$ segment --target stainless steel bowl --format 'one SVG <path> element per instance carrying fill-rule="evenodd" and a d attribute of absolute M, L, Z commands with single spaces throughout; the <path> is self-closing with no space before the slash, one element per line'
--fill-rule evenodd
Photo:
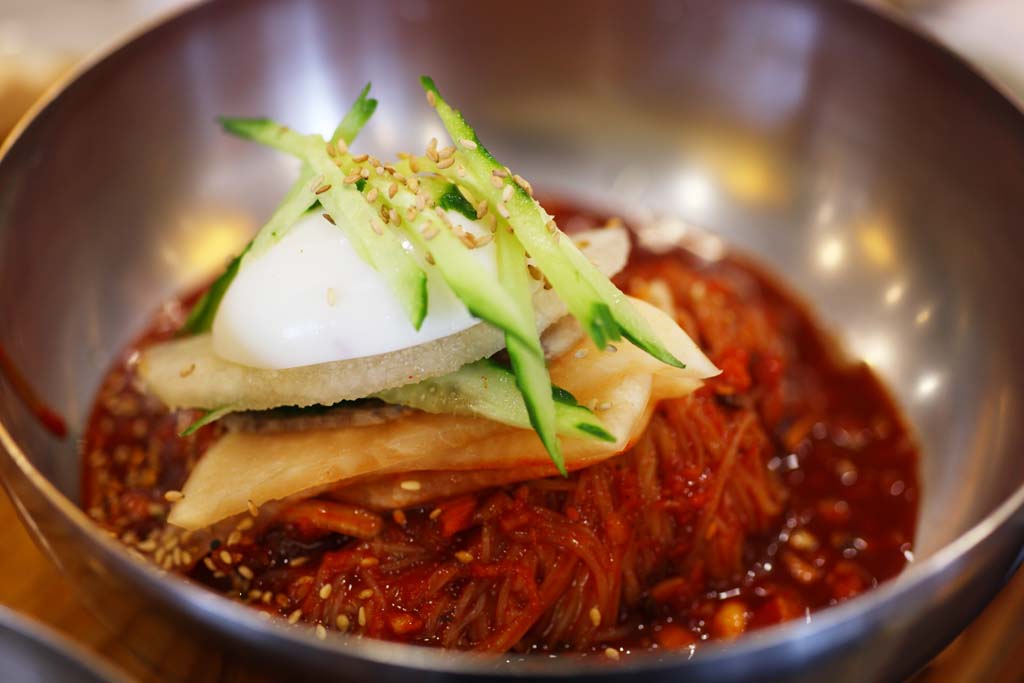
<path fill-rule="evenodd" d="M 467 111 L 493 149 L 541 188 L 630 214 L 653 240 L 686 240 L 713 256 L 721 239 L 757 254 L 810 300 L 852 351 L 877 367 L 904 407 L 925 448 L 924 487 L 916 560 L 901 577 L 841 606 L 722 645 L 704 646 L 692 660 L 680 654 L 633 655 L 614 666 L 545 659 L 486 659 L 355 639 L 317 640 L 132 560 L 77 510 L 79 466 L 74 439 L 56 440 L 38 425 L 7 384 L 0 383 L 2 475 L 37 538 L 132 647 L 183 679 L 202 680 L 239 667 L 273 676 L 398 680 L 414 675 L 442 679 L 508 675 L 628 677 L 642 672 L 650 680 L 894 680 L 911 673 L 938 651 L 979 611 L 1006 579 L 1024 538 L 1024 321 L 1023 316 L 1024 116 L 998 89 L 932 42 L 854 4 L 805 0 L 671 0 L 629 3 L 522 0 L 513 6 L 458 0 L 442 3 L 225 0 L 194 8 L 141 35 L 82 71 L 34 112 L 0 161 L 0 343 L 44 397 L 68 417 L 74 435 L 80 434 L 98 378 L 159 302 L 211 273 L 243 241 L 287 186 L 293 167 L 274 154 L 224 137 L 213 123 L 215 114 L 267 114 L 304 129 L 328 131 L 362 83 L 371 79 L 382 106 L 361 144 L 381 154 L 419 146 L 439 129 L 416 86 L 419 73 L 434 74 L 452 101 Z"/>
<path fill-rule="evenodd" d="M 127 683 L 129 679 L 123 674 L 74 643 L 36 622 L 0 606 L 0 659 L 3 663 L 3 680 L 8 683 L 42 683 L 58 681 L 62 683 Z"/>

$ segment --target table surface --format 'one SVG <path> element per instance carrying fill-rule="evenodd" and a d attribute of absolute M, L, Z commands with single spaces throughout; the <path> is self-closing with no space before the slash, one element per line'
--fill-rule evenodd
<path fill-rule="evenodd" d="M 112 662 L 138 681 L 148 683 L 160 681 L 160 672 L 147 667 L 122 646 L 117 636 L 82 604 L 73 586 L 38 549 L 18 520 L 15 511 L 5 495 L 0 495 L 0 546 L 6 550 L 0 554 L 0 602 L 45 623 L 69 636 Z M 1024 681 L 1024 590 L 1024 570 L 1005 587 L 996 599 L 969 628 L 927 667 L 912 679 L 912 683 L 940 683 L 974 681 L 990 683 L 1019 683 Z"/>

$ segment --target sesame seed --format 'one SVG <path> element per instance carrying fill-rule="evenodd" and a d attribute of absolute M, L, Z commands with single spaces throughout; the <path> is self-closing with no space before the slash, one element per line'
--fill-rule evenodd
<path fill-rule="evenodd" d="M 371 203 L 376 201 L 378 197 L 378 192 L 377 188 L 372 188 L 366 195 L 366 200 Z"/>
<path fill-rule="evenodd" d="M 428 90 L 426 93 L 426 98 L 428 102 L 431 107 L 436 107 L 436 97 L 433 91 Z"/>
<path fill-rule="evenodd" d="M 505 184 L 501 177 L 496 175 L 492 175 L 490 180 L 492 185 L 496 188 L 502 188 Z"/>
<path fill-rule="evenodd" d="M 608 410 L 612 407 L 613 403 L 609 401 L 605 401 L 598 404 L 597 409 L 602 412 Z"/>
<path fill-rule="evenodd" d="M 152 539 L 148 539 L 139 543 L 135 546 L 141 551 L 146 553 L 153 552 L 156 548 L 156 541 Z"/>
<path fill-rule="evenodd" d="M 337 628 L 341 631 L 347 631 L 350 625 L 350 620 L 346 615 L 342 614 L 337 616 L 336 620 L 336 624 Z"/>
<path fill-rule="evenodd" d="M 240 520 L 236 526 L 236 530 L 244 532 L 250 529 L 254 526 L 254 521 L 250 518 L 244 518 Z"/>
<path fill-rule="evenodd" d="M 589 613 L 589 617 L 591 622 L 595 627 L 600 626 L 602 617 L 600 610 L 595 606 L 590 609 Z"/>
<path fill-rule="evenodd" d="M 196 367 L 196 363 L 191 363 L 190 365 L 183 369 L 179 371 L 179 376 L 183 378 L 187 377 L 195 371 Z"/>
<path fill-rule="evenodd" d="M 308 562 L 309 558 L 306 556 L 301 556 L 294 558 L 289 561 L 289 566 L 293 568 L 297 568 L 303 566 Z"/>
<path fill-rule="evenodd" d="M 613 660 L 620 660 L 620 654 L 618 650 L 614 648 L 608 647 L 604 652 L 605 656 Z"/>
<path fill-rule="evenodd" d="M 212 572 L 217 571 L 217 568 L 213 561 L 210 557 L 203 557 L 203 564 Z"/>
<path fill-rule="evenodd" d="M 324 184 L 319 187 L 315 190 L 315 194 L 318 195 L 322 194 L 327 191 L 331 189 L 332 186 L 329 184 Z"/>
<path fill-rule="evenodd" d="M 327 155 L 334 158 L 337 154 L 337 150 L 332 142 L 327 142 L 325 148 Z"/>
<path fill-rule="evenodd" d="M 454 158 L 449 158 L 440 161 L 436 164 L 438 169 L 446 169 L 452 166 L 455 162 Z"/>
<path fill-rule="evenodd" d="M 531 184 L 519 175 L 514 175 L 513 178 L 516 183 L 524 190 L 527 192 L 530 197 L 533 197 L 533 189 Z"/>
<path fill-rule="evenodd" d="M 396 182 L 392 182 L 388 189 L 388 198 L 394 198 L 398 191 L 398 186 Z"/>
<path fill-rule="evenodd" d="M 509 176 L 506 170 L 500 169 L 494 169 L 491 176 L 499 178 L 505 178 Z"/>
<path fill-rule="evenodd" d="M 326 584 L 322 586 L 319 592 L 319 597 L 324 600 L 328 599 L 332 592 L 332 584 Z"/>
<path fill-rule="evenodd" d="M 612 344 L 608 344 L 605 350 L 609 353 L 616 353 L 618 349 L 617 348 L 617 347 Z"/>
<path fill-rule="evenodd" d="M 374 170 L 377 175 L 380 176 L 384 175 L 385 171 L 385 170 L 384 166 L 378 164 L 375 168 Z"/>
<path fill-rule="evenodd" d="M 439 234 L 439 229 L 432 222 L 424 227 L 421 231 L 422 236 L 429 241 L 431 240 Z M 404 487 L 404 481 L 403 483 L 403 489 Z"/>
<path fill-rule="evenodd" d="M 401 224 L 401 217 L 397 210 L 393 208 L 389 208 L 388 215 L 390 222 L 397 226 Z"/>
<path fill-rule="evenodd" d="M 393 510 L 392 515 L 393 521 L 401 526 L 405 526 L 407 522 L 407 518 L 403 510 Z"/>
<path fill-rule="evenodd" d="M 427 263 L 431 265 L 435 265 L 435 260 L 431 253 L 427 252 L 425 255 L 425 259 Z"/>
<path fill-rule="evenodd" d="M 362 600 L 366 600 L 373 597 L 374 593 L 373 589 L 368 588 L 363 590 L 359 593 L 357 597 Z"/>
<path fill-rule="evenodd" d="M 430 520 L 436 520 L 442 513 L 442 509 L 438 507 L 438 508 L 433 509 L 429 515 Z"/>
<path fill-rule="evenodd" d="M 327 301 L 328 305 L 332 307 L 336 305 L 337 301 L 337 296 L 336 292 L 334 288 L 328 288 L 326 294 Z"/>
<path fill-rule="evenodd" d="M 527 264 L 527 269 L 529 274 L 531 278 L 539 281 L 543 277 L 541 272 L 535 265 L 531 264 Z"/>
<path fill-rule="evenodd" d="M 356 163 L 363 163 L 369 159 L 369 154 L 364 153 L 356 156 L 353 156 L 352 161 Z"/>
<path fill-rule="evenodd" d="M 303 612 L 301 608 L 299 608 L 290 613 L 287 619 L 288 623 L 293 625 L 297 623 L 301 617 Z"/>
<path fill-rule="evenodd" d="M 483 246 L 491 242 L 494 238 L 493 234 L 485 234 L 485 235 L 475 238 L 475 246 L 478 248 Z"/>
<path fill-rule="evenodd" d="M 263 593 L 261 600 L 262 603 L 269 605 L 274 597 L 273 591 L 267 591 Z"/>
<path fill-rule="evenodd" d="M 347 144 L 343 139 L 339 139 L 334 143 L 337 150 L 340 154 L 345 154 L 348 152 L 348 148 Z"/>
<path fill-rule="evenodd" d="M 578 359 L 584 359 L 588 354 L 588 349 L 583 348 L 578 350 L 574 353 L 574 357 Z"/>
<path fill-rule="evenodd" d="M 344 184 L 352 184 L 356 182 L 361 177 L 361 173 L 359 171 L 355 171 L 346 176 L 343 181 Z"/>
<path fill-rule="evenodd" d="M 368 179 L 370 175 L 370 171 L 368 168 L 364 168 L 360 170 L 359 175 L 364 179 Z"/>
<path fill-rule="evenodd" d="M 426 197 L 422 192 L 416 196 L 416 207 L 418 210 L 422 210 L 426 207 L 427 199 Z"/>
<path fill-rule="evenodd" d="M 449 146 L 439 151 L 438 155 L 441 160 L 451 158 L 455 153 L 457 149 L 453 146 Z"/>
<path fill-rule="evenodd" d="M 182 550 L 181 563 L 184 565 L 191 565 L 193 558 L 191 553 L 186 550 Z"/>
<path fill-rule="evenodd" d="M 479 203 L 476 207 L 477 220 L 482 219 L 487 215 L 489 207 L 488 203 L 484 200 Z"/>
<path fill-rule="evenodd" d="M 233 561 L 231 554 L 226 550 L 222 550 L 218 556 L 221 561 L 225 564 L 230 565 Z"/>
<path fill-rule="evenodd" d="M 332 225 L 336 225 L 336 224 L 333 218 L 327 213 L 323 213 L 322 216 L 324 219 Z"/>
<path fill-rule="evenodd" d="M 184 498 L 184 494 L 180 491 L 176 490 L 170 490 L 164 493 L 164 499 L 169 502 L 176 502 L 181 500 Z"/>
<path fill-rule="evenodd" d="M 458 551 L 454 553 L 454 556 L 460 563 L 467 564 L 473 561 L 474 558 L 471 552 L 465 551 Z"/>
<path fill-rule="evenodd" d="M 231 532 L 226 541 L 226 545 L 231 546 L 237 545 L 241 540 L 242 534 L 236 530 Z"/>
<path fill-rule="evenodd" d="M 366 614 L 364 606 L 360 606 L 358 612 L 358 622 L 360 626 L 366 626 Z"/>
<path fill-rule="evenodd" d="M 317 624 L 315 628 L 315 633 L 316 637 L 320 640 L 325 640 L 327 636 L 327 632 L 325 628 L 322 624 Z"/>
<path fill-rule="evenodd" d="M 253 517 L 257 517 L 259 513 L 259 509 L 257 505 L 250 499 L 246 501 L 249 514 Z"/>
<path fill-rule="evenodd" d="M 370 222 L 371 228 L 375 234 L 379 235 L 383 235 L 384 231 L 383 225 L 381 223 L 377 218 L 373 218 Z"/>
<path fill-rule="evenodd" d="M 365 557 L 360 560 L 360 565 L 364 567 L 370 567 L 374 566 L 379 565 L 379 559 L 375 557 Z"/>
<path fill-rule="evenodd" d="M 413 173 L 418 173 L 420 169 L 419 161 L 414 157 L 409 159 L 409 163 L 410 169 Z"/>
<path fill-rule="evenodd" d="M 467 149 L 474 150 L 478 148 L 477 143 L 472 140 L 463 138 L 459 141 L 462 146 Z"/>
<path fill-rule="evenodd" d="M 510 184 L 504 187 L 502 194 L 502 200 L 506 202 L 512 197 L 514 191 L 513 186 Z"/>
<path fill-rule="evenodd" d="M 244 565 L 240 565 L 237 569 L 238 574 L 244 578 L 248 580 L 252 580 L 254 578 L 254 574 L 252 570 Z"/>
<path fill-rule="evenodd" d="M 248 592 L 247 596 L 250 600 L 257 601 L 261 599 L 262 595 L 262 591 L 257 589 L 253 589 Z"/>
<path fill-rule="evenodd" d="M 418 214 L 416 207 L 410 206 L 406 212 L 406 218 L 409 223 L 413 222 L 416 218 Z"/>
<path fill-rule="evenodd" d="M 465 167 L 461 164 L 457 166 L 456 171 L 458 177 L 463 178 L 465 177 L 467 173 Z"/>
<path fill-rule="evenodd" d="M 504 218 L 509 218 L 509 212 L 505 204 L 501 203 L 502 204 L 498 204 L 497 210 L 499 214 Z"/>

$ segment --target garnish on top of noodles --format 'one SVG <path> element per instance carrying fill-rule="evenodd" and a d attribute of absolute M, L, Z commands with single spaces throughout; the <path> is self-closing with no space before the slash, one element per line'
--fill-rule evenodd
<path fill-rule="evenodd" d="M 244 511 L 247 504 L 307 494 L 355 476 L 436 468 L 467 469 L 543 463 L 546 458 L 560 474 L 621 452 L 643 428 L 656 400 L 687 394 L 718 371 L 683 331 L 661 311 L 624 296 L 609 279 L 626 263 L 630 243 L 624 229 L 613 226 L 568 237 L 534 197 L 530 184 L 494 158 L 459 112 L 445 102 L 431 79 L 423 77 L 422 87 L 453 141 L 443 148 L 432 138 L 424 156 L 401 155 L 391 164 L 349 148 L 378 105 L 365 88 L 330 138 L 300 133 L 268 119 L 221 118 L 225 131 L 288 153 L 302 161 L 300 175 L 262 229 L 192 309 L 178 339 L 145 350 L 139 368 L 149 389 L 171 407 L 208 411 L 188 432 L 232 413 L 316 406 L 352 407 L 349 402 L 370 399 L 413 409 L 377 424 L 278 432 L 230 432 L 209 450 L 193 473 L 170 521 L 194 529 Z M 220 478 L 231 471 L 238 485 L 226 492 Z M 491 357 L 505 349 L 507 365 Z"/>

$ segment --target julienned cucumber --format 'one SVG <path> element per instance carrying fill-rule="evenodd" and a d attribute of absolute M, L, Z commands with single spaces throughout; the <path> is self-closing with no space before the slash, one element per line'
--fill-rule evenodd
<path fill-rule="evenodd" d="M 226 269 L 193 307 L 178 334 L 189 335 L 210 331 L 220 303 L 237 273 L 244 258 L 250 253 L 261 253 L 285 234 L 303 214 L 316 204 L 317 198 L 309 185 L 313 179 L 313 173 L 304 165 L 299 178 L 267 222 L 238 256 L 232 259 Z M 368 82 L 332 135 L 332 144 L 341 140 L 350 145 L 377 108 L 377 100 L 367 98 L 370 87 Z"/>
<path fill-rule="evenodd" d="M 493 207 L 502 207 L 509 224 L 538 267 L 598 347 L 603 348 L 622 334 L 653 357 L 676 367 L 685 367 L 665 347 L 618 289 L 585 258 L 571 241 L 563 238 L 546 213 L 522 186 L 512 178 L 483 145 L 473 129 L 460 114 L 445 102 L 432 79 L 423 76 L 421 82 L 446 129 L 458 148 L 457 156 L 464 161 L 467 176 L 460 181 L 467 183 L 474 192 L 486 198 Z M 450 178 L 450 171 L 444 171 L 445 176 Z"/>
<path fill-rule="evenodd" d="M 386 402 L 406 406 L 433 413 L 475 415 L 520 428 L 530 428 L 531 424 L 523 398 L 518 389 L 515 376 L 510 370 L 493 361 L 485 359 L 466 366 L 452 374 L 381 392 L 376 397 Z M 557 388 L 548 391 L 553 400 L 557 433 L 567 436 L 615 442 L 615 437 L 607 432 L 593 413 L 577 403 L 569 393 Z"/>
<path fill-rule="evenodd" d="M 517 237 L 537 266 L 545 275 L 570 311 L 599 348 L 604 348 L 608 342 L 619 338 L 617 328 L 605 304 L 596 293 L 561 256 L 553 235 L 548 229 L 549 219 L 527 194 L 528 204 L 518 209 L 513 217 L 509 206 L 509 218 Z M 512 180 L 504 167 L 493 157 L 461 115 L 446 104 L 430 77 L 422 77 L 421 82 L 437 112 L 458 150 L 457 155 L 465 161 L 466 176 L 458 181 L 468 185 L 475 195 L 486 197 L 493 207 L 504 203 L 503 194 L 506 185 L 523 192 Z M 501 179 L 501 187 L 496 187 L 491 178 Z"/>
<path fill-rule="evenodd" d="M 558 470 L 564 476 L 567 472 L 556 432 L 556 410 L 552 396 L 551 382 L 543 354 L 535 353 L 532 348 L 525 347 L 520 341 L 506 334 L 506 346 L 515 376 L 516 383 L 521 394 L 530 422 Z M 512 296 L 521 310 L 533 317 L 532 295 L 523 247 L 507 229 L 501 227 L 496 234 L 499 281 Z M 534 328 L 535 341 L 539 346 L 539 339 Z"/>
<path fill-rule="evenodd" d="M 355 186 L 355 179 L 343 173 L 329 154 L 327 143 L 318 136 L 301 134 L 267 119 L 221 119 L 225 128 L 248 139 L 271 146 L 304 159 L 316 176 L 310 185 L 314 193 L 338 227 L 344 230 L 357 254 L 383 276 L 402 304 L 414 327 L 419 330 L 427 310 L 427 298 L 426 275 L 417 263 L 404 249 L 400 240 L 394 231 L 384 229 L 383 223 Z"/>

